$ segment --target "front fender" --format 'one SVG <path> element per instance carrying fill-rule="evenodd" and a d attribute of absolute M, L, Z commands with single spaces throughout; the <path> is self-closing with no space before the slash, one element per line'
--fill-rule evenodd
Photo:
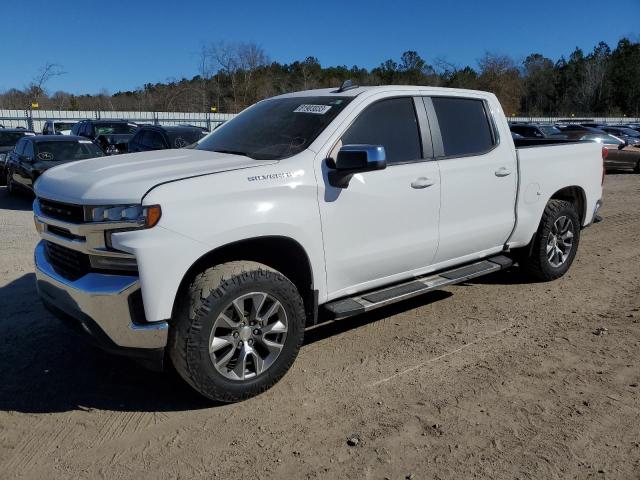
<path fill-rule="evenodd" d="M 203 256 L 216 249 L 239 241 L 261 237 L 286 237 L 299 243 L 307 254 L 313 274 L 313 283 L 322 302 L 326 295 L 326 282 L 323 247 L 315 175 L 311 165 L 313 157 L 304 153 L 277 164 L 192 178 L 160 185 L 149 192 L 143 204 L 161 204 L 162 216 L 158 226 L 148 230 L 115 233 L 111 236 L 114 247 L 135 254 L 138 262 L 145 312 L 149 321 L 170 319 L 175 298 L 182 280 L 190 268 Z"/>

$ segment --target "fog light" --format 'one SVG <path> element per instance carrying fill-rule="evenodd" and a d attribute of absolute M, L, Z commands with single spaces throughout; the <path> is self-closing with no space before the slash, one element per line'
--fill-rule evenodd
<path fill-rule="evenodd" d="M 90 255 L 90 263 L 93 268 L 105 270 L 112 270 L 135 271 L 138 269 L 135 257 L 114 257 L 110 256 Z"/>

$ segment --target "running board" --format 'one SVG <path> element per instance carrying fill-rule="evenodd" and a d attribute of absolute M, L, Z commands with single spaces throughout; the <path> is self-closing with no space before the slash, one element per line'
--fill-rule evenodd
<path fill-rule="evenodd" d="M 389 287 L 330 302 L 323 306 L 332 319 L 340 319 L 359 314 L 400 301 L 414 297 L 445 286 L 458 283 L 510 267 L 513 263 L 511 259 L 503 255 L 499 255 L 482 261 L 423 277 L 418 277 L 410 281 Z"/>

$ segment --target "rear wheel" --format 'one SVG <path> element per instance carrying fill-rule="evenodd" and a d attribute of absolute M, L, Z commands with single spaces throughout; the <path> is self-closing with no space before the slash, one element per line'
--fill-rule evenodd
<path fill-rule="evenodd" d="M 284 275 L 262 264 L 242 261 L 225 263 L 209 269 L 197 276 L 189 288 L 188 294 L 180 306 L 170 333 L 169 354 L 176 369 L 182 378 L 200 393 L 213 400 L 231 402 L 242 400 L 258 394 L 273 386 L 289 369 L 296 357 L 303 340 L 305 317 L 302 299 L 296 288 Z"/>
<path fill-rule="evenodd" d="M 546 281 L 558 278 L 565 274 L 571 265 L 576 255 L 580 236 L 580 220 L 575 206 L 567 201 L 554 199 L 549 201 L 544 211 L 540 224 L 529 253 L 520 259 L 520 266 L 526 273 L 539 280 Z"/>

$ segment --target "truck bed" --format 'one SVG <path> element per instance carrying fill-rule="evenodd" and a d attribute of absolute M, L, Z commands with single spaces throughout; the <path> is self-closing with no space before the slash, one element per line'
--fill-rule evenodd
<path fill-rule="evenodd" d="M 549 199 L 563 188 L 575 188 L 579 190 L 584 200 L 584 214 L 582 220 L 582 227 L 591 223 L 596 201 L 601 198 L 601 182 L 603 165 L 601 145 L 597 143 L 581 142 L 553 139 L 514 139 L 518 159 L 519 181 L 518 195 L 516 201 L 516 225 L 508 243 L 513 248 L 527 245 L 531 240 L 537 228 L 544 209 Z"/>

